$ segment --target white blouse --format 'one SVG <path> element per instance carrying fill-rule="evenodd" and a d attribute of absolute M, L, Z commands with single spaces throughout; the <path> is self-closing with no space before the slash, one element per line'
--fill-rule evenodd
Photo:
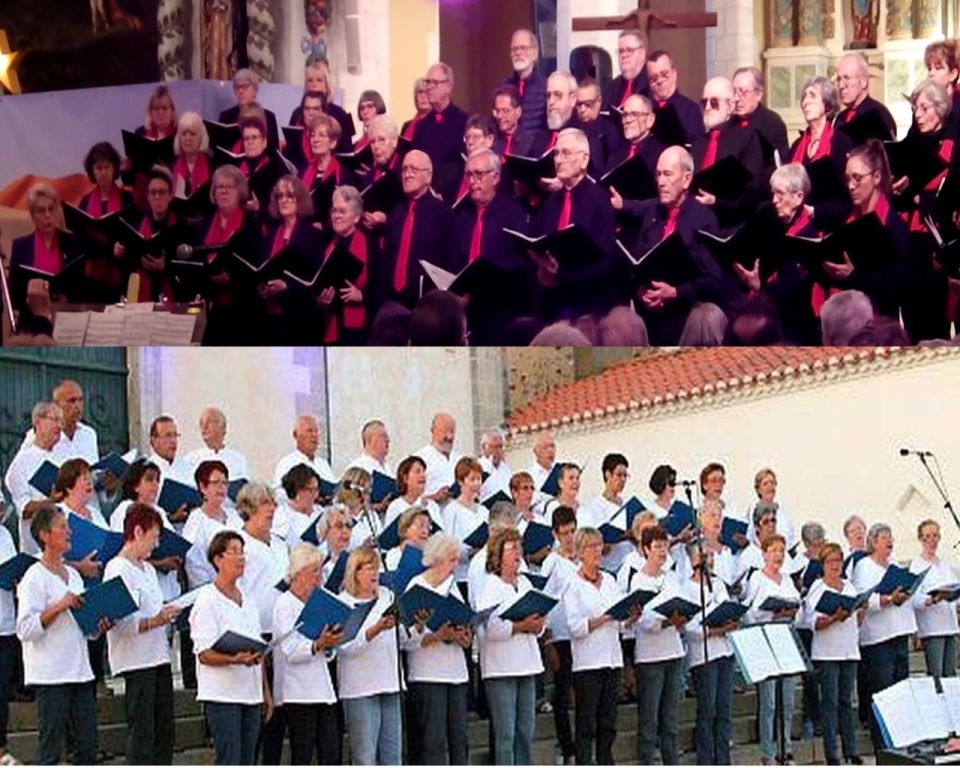
<path fill-rule="evenodd" d="M 477 601 L 477 609 L 481 611 L 494 606 L 501 606 L 490 618 L 480 636 L 480 658 L 482 679 L 536 675 L 544 670 L 536 636 L 528 632 L 513 634 L 513 622 L 499 617 L 501 613 L 532 587 L 525 577 L 518 577 L 517 589 L 504 581 L 499 575 L 490 573 L 485 581 L 483 590 Z"/>
<path fill-rule="evenodd" d="M 422 634 L 413 626 L 408 630 L 402 630 L 402 646 L 407 655 L 408 678 L 410 682 L 427 683 L 460 684 L 468 682 L 468 674 L 463 647 L 453 643 L 434 643 L 424 647 L 421 642 L 425 634 L 430 633 L 428 628 Z M 435 587 L 428 582 L 422 574 L 412 579 L 407 589 L 419 586 L 442 595 L 447 594 L 462 602 L 461 594 L 452 577 Z"/>
<path fill-rule="evenodd" d="M 182 591 L 177 571 L 173 570 L 161 573 L 157 570 L 157 577 L 166 603 L 180 596 Z M 110 528 L 116 532 L 123 533 L 125 521 L 129 508 L 134 502 L 128 499 L 119 503 L 112 513 L 110 519 Z M 165 529 L 173 531 L 174 527 L 169 520 L 165 511 L 154 503 L 151 507 L 158 513 Z"/>
<path fill-rule="evenodd" d="M 383 615 L 393 603 L 392 593 L 387 588 L 380 586 L 375 604 L 355 638 L 339 648 L 338 676 L 339 696 L 341 700 L 361 698 L 381 694 L 398 692 L 398 653 L 395 628 L 381 631 L 371 642 L 366 639 L 367 632 Z M 364 602 L 345 591 L 340 594 L 340 598 L 352 606 Z"/>
<path fill-rule="evenodd" d="M 930 605 L 926 604 L 930 591 L 949 585 L 956 584 L 960 581 L 952 567 L 941 559 L 934 564 L 919 555 L 910 562 L 910 571 L 915 574 L 930 568 L 914 595 L 913 602 L 919 637 L 947 636 L 960 634 L 957 613 L 957 602 L 940 601 Z"/>
<path fill-rule="evenodd" d="M 337 701 L 328 666 L 328 658 L 325 652 L 313 653 L 313 641 L 293 629 L 305 605 L 296 595 L 289 591 L 280 595 L 274 605 L 271 625 L 274 639 L 284 638 L 276 643 L 273 657 L 274 665 L 273 694 L 276 707 L 285 703 L 320 704 L 332 704 Z"/>
<path fill-rule="evenodd" d="M 579 564 L 574 560 L 570 560 L 555 550 L 549 553 L 542 564 L 541 575 L 547 577 L 547 583 L 543 591 L 560 601 L 547 617 L 547 626 L 550 630 L 551 636 L 554 641 L 568 641 L 572 638 L 568 623 L 566 602 L 563 598 L 571 581 L 576 575 Z"/>
<path fill-rule="evenodd" d="M 663 571 L 653 578 L 641 570 L 634 574 L 628 586 L 628 593 L 640 589 L 659 593 L 644 608 L 641 617 L 635 624 L 635 663 L 650 663 L 682 658 L 685 654 L 680 634 L 673 625 L 664 623 L 667 618 L 654 609 L 658 606 L 681 594 L 679 580 L 673 572 Z"/>
<path fill-rule="evenodd" d="M 16 634 L 16 611 L 13 590 L 0 590 L 0 636 L 7 636 Z M 17 550 L 11 535 L 5 526 L 0 525 L 0 564 L 4 563 L 17 555 Z"/>
<path fill-rule="evenodd" d="M 856 612 L 842 622 L 834 623 L 821 630 L 816 630 L 816 620 L 827 615 L 816 611 L 816 606 L 826 591 L 837 591 L 830 587 L 820 577 L 811 586 L 804 601 L 807 614 L 811 617 L 810 626 L 813 632 L 810 658 L 814 661 L 848 661 L 860 659 L 858 621 Z M 841 594 L 851 597 L 857 597 L 858 591 L 849 580 L 843 579 Z"/>
<path fill-rule="evenodd" d="M 599 572 L 601 579 L 599 587 L 588 581 L 577 572 L 570 580 L 562 601 L 566 608 L 566 614 L 571 636 L 572 672 L 597 669 L 618 668 L 623 666 L 619 632 L 619 621 L 610 621 L 589 631 L 589 620 L 602 616 L 607 609 L 621 598 L 623 593 L 619 589 L 613 576 L 601 570 Z"/>
<path fill-rule="evenodd" d="M 859 630 L 860 646 L 874 645 L 899 636 L 912 634 L 917 631 L 917 627 L 912 600 L 907 600 L 900 606 L 890 603 L 881 609 L 879 594 L 873 592 L 870 596 L 866 613 Z M 858 594 L 866 591 L 878 585 L 886 571 L 886 567 L 879 564 L 869 555 L 859 560 L 853 572 L 852 580 Z"/>
<path fill-rule="evenodd" d="M 686 656 L 688 669 L 704 664 L 703 626 L 701 613 L 697 613 L 685 626 L 682 634 L 687 646 Z M 704 582 L 704 596 L 706 600 L 706 614 L 730 598 L 723 580 L 714 575 L 709 586 Z M 720 636 L 708 635 L 707 642 L 708 662 L 734 655 L 732 647 L 726 634 Z M 700 604 L 700 582 L 688 576 L 681 581 L 681 596 L 695 603 Z"/>
<path fill-rule="evenodd" d="M 471 547 L 464 543 L 465 539 L 483 523 L 488 521 L 488 511 L 478 502 L 469 507 L 465 506 L 458 500 L 452 500 L 447 504 L 444 512 L 448 526 L 447 531 L 460 542 L 460 560 L 455 573 L 457 582 L 467 582 L 471 551 Z"/>
<path fill-rule="evenodd" d="M 244 571 L 239 583 L 245 594 L 250 595 L 256 604 L 260 615 L 260 625 L 268 632 L 273 622 L 273 607 L 281 593 L 275 586 L 286 576 L 288 565 L 288 551 L 284 541 L 278 537 L 271 535 L 269 545 L 251 535 L 244 529 L 240 534 L 243 538 L 245 562 Z"/>
<path fill-rule="evenodd" d="M 49 606 L 63 598 L 67 592 L 82 594 L 84 590 L 83 582 L 78 572 L 69 566 L 65 566 L 68 576 L 67 582 L 47 568 L 42 562 L 37 562 L 28 569 L 19 583 L 17 592 L 19 603 L 17 618 L 17 635 L 22 644 L 25 684 L 30 685 L 48 685 L 89 682 L 94 677 L 89 663 L 87 641 L 70 610 L 63 611 L 44 629 L 39 618 Z"/>
<path fill-rule="evenodd" d="M 156 571 L 148 561 L 141 568 L 125 557 L 117 556 L 105 566 L 103 581 L 119 576 L 138 605 L 138 610 L 130 616 L 116 623 L 107 633 L 108 653 L 111 671 L 115 674 L 140 669 L 146 669 L 170 663 L 170 646 L 167 637 L 167 625 L 161 625 L 142 633 L 138 630 L 141 620 L 152 618 L 158 614 L 163 606 L 164 598 Z"/>
<path fill-rule="evenodd" d="M 241 605 L 224 595 L 214 583 L 209 583 L 202 588 L 190 613 L 189 622 L 197 661 L 196 668 L 198 688 L 196 700 L 226 703 L 257 704 L 262 703 L 262 673 L 260 665 L 248 666 L 237 664 L 214 666 L 202 663 L 199 658 L 202 652 L 210 649 L 225 632 L 230 631 L 254 639 L 261 639 L 262 631 L 257 607 L 254 600 L 241 592 Z"/>
<path fill-rule="evenodd" d="M 186 554 L 185 565 L 189 589 L 193 589 L 213 581 L 217 573 L 208 560 L 207 555 L 209 546 L 215 535 L 221 531 L 228 530 L 240 531 L 243 527 L 243 521 L 234 510 L 224 507 L 225 522 L 213 519 L 198 507 L 191 511 L 181 534 L 193 545 Z"/>

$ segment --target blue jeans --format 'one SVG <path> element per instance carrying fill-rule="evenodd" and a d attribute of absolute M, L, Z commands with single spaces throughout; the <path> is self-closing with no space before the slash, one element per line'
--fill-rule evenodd
<path fill-rule="evenodd" d="M 401 715 L 399 693 L 388 693 L 353 699 L 347 699 L 343 701 L 346 722 L 350 737 L 351 764 L 356 765 L 401 765 Z"/>
<path fill-rule="evenodd" d="M 957 677 L 957 637 L 953 635 L 947 635 L 922 638 L 922 643 L 926 664 L 927 674 L 936 677 Z"/>
<path fill-rule="evenodd" d="M 490 678 L 484 681 L 494 736 L 493 753 L 493 764 L 498 765 L 525 765 L 532 764 L 532 744 L 534 736 L 536 696 L 535 691 L 535 675 L 510 677 Z"/>
<path fill-rule="evenodd" d="M 882 642 L 861 647 L 862 662 L 865 668 L 869 695 L 872 701 L 872 695 L 909 676 L 908 635 L 901 635 Z M 885 746 L 881 731 L 871 708 L 869 721 L 873 746 L 878 751 Z"/>
<path fill-rule="evenodd" d="M 816 675 L 819 683 L 823 736 L 825 755 L 828 760 L 839 760 L 837 749 L 837 741 L 838 729 L 841 738 L 844 759 L 858 756 L 855 728 L 855 717 L 852 703 L 853 691 L 856 684 L 858 661 L 815 661 Z"/>
<path fill-rule="evenodd" d="M 698 765 L 730 765 L 730 741 L 732 726 L 731 715 L 733 680 L 733 657 L 728 656 L 714 660 L 705 665 L 699 665 L 692 670 L 697 699 L 697 720 L 694 733 Z"/>
<path fill-rule="evenodd" d="M 660 662 L 640 663 L 635 666 L 636 672 L 638 707 L 637 758 L 640 765 L 649 765 L 653 763 L 654 750 L 659 736 L 661 756 L 663 765 L 677 765 L 679 760 L 677 740 L 677 724 L 683 661 L 682 657 Z"/>
<path fill-rule="evenodd" d="M 259 738 L 261 723 L 261 706 L 257 704 L 246 704 L 215 702 L 204 702 L 204 710 L 214 744 L 215 752 L 215 764 L 220 765 L 255 765 L 257 743 Z"/>
<path fill-rule="evenodd" d="M 98 733 L 96 716 L 94 686 L 90 683 L 66 683 L 54 685 L 36 685 L 36 704 L 38 727 L 38 739 L 37 752 L 34 762 L 41 765 L 57 765 L 60 761 L 66 737 L 71 735 L 76 746 L 73 758 L 75 764 L 92 765 L 96 758 Z"/>
<path fill-rule="evenodd" d="M 760 736 L 761 756 L 769 760 L 775 758 L 777 754 L 777 731 L 775 725 L 776 687 L 777 683 L 774 679 L 758 683 L 760 714 L 759 730 Z M 795 696 L 798 676 L 783 678 L 783 700 L 782 721 L 784 725 L 785 749 L 787 754 L 792 754 L 792 745 L 791 730 L 795 706 Z"/>

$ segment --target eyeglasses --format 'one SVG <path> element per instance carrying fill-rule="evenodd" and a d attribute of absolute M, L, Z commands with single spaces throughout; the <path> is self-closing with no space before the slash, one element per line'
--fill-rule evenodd
<path fill-rule="evenodd" d="M 873 175 L 873 171 L 872 172 L 862 174 L 858 173 L 849 173 L 845 174 L 845 180 L 848 185 L 852 182 L 855 186 L 859 186 L 865 178 Z"/>
<path fill-rule="evenodd" d="M 292 200 L 296 200 L 296 194 L 292 192 L 281 191 L 277 191 L 274 196 L 277 201 Z"/>
<path fill-rule="evenodd" d="M 583 150 L 559 149 L 555 149 L 553 153 L 555 158 L 563 160 L 571 159 L 580 155 L 586 154 Z"/>
<path fill-rule="evenodd" d="M 419 167 L 405 164 L 401 168 L 401 173 L 426 173 L 429 169 L 425 167 Z"/>
<path fill-rule="evenodd" d="M 449 79 L 425 79 L 424 82 L 427 88 L 433 88 L 445 83 L 449 82 Z"/>
<path fill-rule="evenodd" d="M 700 99 L 701 107 L 705 109 L 709 106 L 710 109 L 716 110 L 720 108 L 721 102 L 728 102 L 730 99 L 715 97 L 710 97 Z"/>
<path fill-rule="evenodd" d="M 575 105 L 577 109 L 593 107 L 595 105 L 600 101 L 596 98 L 591 100 L 577 101 Z"/>
<path fill-rule="evenodd" d="M 756 88 L 743 89 L 741 88 L 734 88 L 734 96 L 737 98 L 741 98 L 746 95 L 750 93 L 759 93 L 760 89 Z"/>
<path fill-rule="evenodd" d="M 218 192 L 223 191 L 231 191 L 237 189 L 237 185 L 228 183 L 218 183 L 213 189 Z"/>
<path fill-rule="evenodd" d="M 481 181 L 488 176 L 493 174 L 495 172 L 488 169 L 486 170 L 466 171 L 464 175 L 469 180 L 474 181 Z"/>
<path fill-rule="evenodd" d="M 618 52 L 618 56 L 622 57 L 630 55 L 642 49 L 644 46 L 639 46 L 625 47 L 618 47 L 617 54 Z"/>
<path fill-rule="evenodd" d="M 646 112 L 634 111 L 626 112 L 626 111 L 622 113 L 622 119 L 625 121 L 630 121 L 639 120 L 644 117 L 648 116 L 652 114 L 651 112 Z"/>
<path fill-rule="evenodd" d="M 650 74 L 648 78 L 651 84 L 657 84 L 661 82 L 666 81 L 671 75 L 671 70 L 667 70 L 659 73 Z"/>
<path fill-rule="evenodd" d="M 149 197 L 153 197 L 157 198 L 169 196 L 171 193 L 169 189 L 158 189 L 148 189 L 147 193 Z"/>
<path fill-rule="evenodd" d="M 506 116 L 511 114 L 516 111 L 517 107 L 511 106 L 510 107 L 498 108 L 494 108 L 492 111 L 495 116 Z"/>
<path fill-rule="evenodd" d="M 529 45 L 521 45 L 517 46 L 510 46 L 510 54 L 521 53 L 529 50 L 533 50 L 533 46 Z"/>

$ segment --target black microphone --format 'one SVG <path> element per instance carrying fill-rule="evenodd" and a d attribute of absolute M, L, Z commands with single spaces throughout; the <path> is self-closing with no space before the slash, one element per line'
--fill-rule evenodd
<path fill-rule="evenodd" d="M 192 257 L 193 251 L 193 247 L 188 244 L 182 244 L 177 247 L 176 251 L 177 259 L 184 261 L 188 260 Z"/>
<path fill-rule="evenodd" d="M 899 451 L 900 456 L 905 456 L 913 454 L 919 457 L 932 457 L 933 453 L 929 451 L 919 451 L 901 447 Z"/>
<path fill-rule="evenodd" d="M 685 488 L 697 487 L 697 482 L 692 480 L 683 480 L 678 482 Z"/>

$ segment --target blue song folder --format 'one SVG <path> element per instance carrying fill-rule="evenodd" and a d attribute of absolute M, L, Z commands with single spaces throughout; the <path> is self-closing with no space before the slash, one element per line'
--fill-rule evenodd
<path fill-rule="evenodd" d="M 19 553 L 1 564 L 0 565 L 0 589 L 11 591 L 23 576 L 28 569 L 39 560 L 35 556 L 25 553 Z"/>
<path fill-rule="evenodd" d="M 747 605 L 732 600 L 728 600 L 721 603 L 708 612 L 705 618 L 705 625 L 709 628 L 713 628 L 720 627 L 730 622 L 738 622 L 746 613 L 749 608 Z"/>
<path fill-rule="evenodd" d="M 801 584 L 804 591 L 808 591 L 815 581 L 823 576 L 824 573 L 822 564 L 819 560 L 815 559 L 809 561 L 804 571 Z"/>
<path fill-rule="evenodd" d="M 403 549 L 400 559 L 395 570 L 381 574 L 381 583 L 388 587 L 396 594 L 402 594 L 411 580 L 427 569 L 423 562 L 423 554 L 421 550 L 413 546 L 407 545 Z"/>
<path fill-rule="evenodd" d="M 495 494 L 487 498 L 482 503 L 489 511 L 497 502 L 506 502 L 508 503 L 512 501 L 509 495 L 502 490 L 498 490 Z"/>
<path fill-rule="evenodd" d="M 694 510 L 687 504 L 680 502 L 674 502 L 670 508 L 668 514 L 659 521 L 660 527 L 671 537 L 676 537 L 687 528 L 696 526 L 695 519 Z"/>
<path fill-rule="evenodd" d="M 246 478 L 239 478 L 230 481 L 228 487 L 228 496 L 231 501 L 236 502 L 238 496 L 240 491 L 250 481 Z"/>
<path fill-rule="evenodd" d="M 69 515 L 68 522 L 70 530 L 71 548 L 63 559 L 69 562 L 78 562 L 88 556 L 91 552 L 96 551 L 96 560 L 104 564 L 113 559 L 123 546 L 123 537 L 120 533 L 102 528 L 76 515 Z"/>
<path fill-rule="evenodd" d="M 554 539 L 552 528 L 548 525 L 532 520 L 527 524 L 522 537 L 523 555 L 528 556 L 536 553 L 545 548 L 549 548 L 553 545 Z"/>
<path fill-rule="evenodd" d="M 533 615 L 546 616 L 557 604 L 559 600 L 544 593 L 536 590 L 529 590 L 521 596 L 500 614 L 502 619 L 512 621 L 521 621 Z"/>
<path fill-rule="evenodd" d="M 933 597 L 938 597 L 943 601 L 948 602 L 952 602 L 960 599 L 960 584 L 952 583 L 954 584 L 945 584 L 930 590 L 928 594 Z M 2 566 L 0 566 L 0 571 L 2 571 Z M 2 581 L 0 581 L 0 586 L 2 586 Z"/>
<path fill-rule="evenodd" d="M 381 472 L 374 470 L 372 478 L 370 498 L 372 503 L 378 504 L 397 493 L 397 485 L 395 479 Z"/>
<path fill-rule="evenodd" d="M 129 462 L 121 455 L 115 452 L 111 452 L 104 456 L 97 462 L 91 466 L 91 470 L 95 472 L 100 471 L 109 472 L 114 475 L 119 480 L 130 466 Z"/>
<path fill-rule="evenodd" d="M 316 588 L 310 596 L 297 621 L 297 631 L 309 639 L 314 640 L 321 636 L 327 627 L 341 627 L 345 633 L 341 643 L 347 643 L 356 636 L 376 601 L 371 600 L 351 606 L 324 588 Z"/>
<path fill-rule="evenodd" d="M 253 638 L 228 630 L 219 637 L 212 647 L 212 649 L 218 652 L 231 655 L 243 652 L 250 652 L 258 654 L 264 654 L 268 649 L 268 645 L 259 638 Z"/>
<path fill-rule="evenodd" d="M 799 601 L 772 596 L 768 596 L 759 607 L 760 610 L 767 611 L 775 613 L 782 610 L 791 610 L 799 608 Z"/>
<path fill-rule="evenodd" d="M 394 519 L 378 536 L 378 541 L 380 549 L 386 551 L 392 549 L 400 544 L 399 529 L 401 514 Z M 432 535 L 442 529 L 439 525 L 430 517 L 430 534 Z"/>
<path fill-rule="evenodd" d="M 720 537 L 720 541 L 731 549 L 732 553 L 737 554 L 742 548 L 734 541 L 734 537 L 738 534 L 747 535 L 748 529 L 748 522 L 734 518 L 724 516 L 722 523 Z"/>
<path fill-rule="evenodd" d="M 203 498 L 199 491 L 195 488 L 170 478 L 164 478 L 157 503 L 168 515 L 173 513 L 182 506 L 191 509 L 199 506 L 203 503 Z"/>
<path fill-rule="evenodd" d="M 403 594 L 398 601 L 398 609 L 401 621 L 406 626 L 414 626 L 421 611 L 428 614 L 425 624 L 430 631 L 436 631 L 446 624 L 461 627 L 475 627 L 485 622 L 498 606 L 493 606 L 483 611 L 477 612 L 473 611 L 461 600 L 451 594 L 443 595 L 420 585 L 416 585 Z"/>
<path fill-rule="evenodd" d="M 487 522 L 483 522 L 464 539 L 464 543 L 474 549 L 479 549 L 486 545 L 489 535 L 489 530 Z"/>
<path fill-rule="evenodd" d="M 625 596 L 606 609 L 604 613 L 619 621 L 626 621 L 629 617 L 631 609 L 635 606 L 643 607 L 658 594 L 657 592 L 638 589 Z"/>
<path fill-rule="evenodd" d="M 525 577 L 530 583 L 533 588 L 543 592 L 548 582 L 548 577 L 540 574 L 533 573 L 526 571 L 521 571 L 519 575 Z"/>
<path fill-rule="evenodd" d="M 320 498 L 332 499 L 335 495 L 337 487 L 337 483 L 321 478 L 319 478 L 319 484 L 318 489 Z"/>
<path fill-rule="evenodd" d="M 58 467 L 46 459 L 38 468 L 29 480 L 29 485 L 48 498 L 51 495 L 58 472 Z"/>
<path fill-rule="evenodd" d="M 90 636 L 98 634 L 98 625 L 101 619 L 112 621 L 122 619 L 136 612 L 138 606 L 119 575 L 88 589 L 81 595 L 82 603 L 71 610 L 84 635 Z"/>
<path fill-rule="evenodd" d="M 852 613 L 867 602 L 872 591 L 870 590 L 855 596 L 844 595 L 835 591 L 829 590 L 825 590 L 818 601 L 815 610 L 820 613 L 825 615 L 832 616 L 842 609 Z"/>
<path fill-rule="evenodd" d="M 175 557 L 184 558 L 192 545 L 188 540 L 171 530 L 163 528 L 160 535 L 159 541 L 152 554 L 150 559 L 164 559 L 168 557 Z"/>
<path fill-rule="evenodd" d="M 317 528 L 317 524 L 321 518 L 323 513 L 312 515 L 301 536 L 301 541 L 312 544 L 316 547 L 320 545 Z M 290 513 L 294 515 L 299 513 Z"/>
<path fill-rule="evenodd" d="M 666 618 L 672 618 L 674 614 L 678 614 L 689 620 L 695 616 L 700 610 L 699 605 L 679 596 L 676 596 L 655 607 L 655 610 Z"/>
<path fill-rule="evenodd" d="M 556 496 L 559 491 L 559 482 L 561 470 L 563 463 L 557 461 L 554 465 L 550 473 L 541 486 L 540 491 L 548 496 Z"/>
<path fill-rule="evenodd" d="M 341 552 L 328 578 L 324 585 L 326 589 L 335 594 L 340 591 L 345 573 L 348 556 L 347 550 Z"/>
<path fill-rule="evenodd" d="M 856 565 L 861 559 L 867 555 L 867 552 L 862 550 L 858 550 L 849 553 L 844 561 L 842 573 L 846 576 L 851 577 L 854 569 Z"/>
<path fill-rule="evenodd" d="M 913 594 L 925 576 L 928 569 L 916 574 L 911 573 L 908 569 L 892 564 L 887 569 L 878 585 L 873 590 L 882 595 L 891 595 L 897 588 L 901 588 L 909 594 Z"/>

